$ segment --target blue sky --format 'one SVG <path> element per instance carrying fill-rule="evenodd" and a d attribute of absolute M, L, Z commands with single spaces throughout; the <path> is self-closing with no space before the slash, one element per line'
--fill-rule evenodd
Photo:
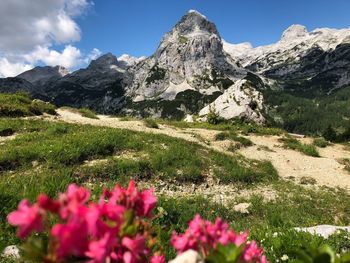
<path fill-rule="evenodd" d="M 319 27 L 330 27 L 339 28 L 350 27 L 350 0 L 295 0 L 291 1 L 283 0 L 247 0 L 243 1 L 231 0 L 218 0 L 214 1 L 204 0 L 178 0 L 174 1 L 164 0 L 95 0 L 94 5 L 85 16 L 80 17 L 77 21 L 82 31 L 82 37 L 80 42 L 75 45 L 85 52 L 95 47 L 104 52 L 111 52 L 117 55 L 127 53 L 137 56 L 152 54 L 156 49 L 163 34 L 170 30 L 175 23 L 190 9 L 196 9 L 217 25 L 219 32 L 224 39 L 231 43 L 250 42 L 255 46 L 267 44 L 277 41 L 283 31 L 290 25 L 296 23 L 305 25 L 310 30 Z"/>

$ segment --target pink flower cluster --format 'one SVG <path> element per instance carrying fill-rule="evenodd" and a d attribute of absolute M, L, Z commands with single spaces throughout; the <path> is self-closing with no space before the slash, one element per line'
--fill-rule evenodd
<path fill-rule="evenodd" d="M 135 263 L 142 262 L 163 263 L 166 259 L 161 255 L 151 255 L 151 249 L 148 245 L 150 237 L 147 231 L 147 224 L 144 219 L 149 218 L 157 202 L 152 190 L 138 191 L 134 181 L 130 181 L 129 186 L 125 189 L 118 185 L 111 191 L 105 190 L 97 203 L 90 202 L 90 192 L 83 187 L 79 187 L 73 184 L 69 186 L 66 193 L 60 194 L 58 200 L 54 200 L 43 194 L 39 195 L 36 203 L 31 205 L 28 200 L 21 201 L 17 210 L 8 215 L 8 221 L 11 225 L 18 226 L 18 236 L 25 239 L 33 232 L 43 232 L 50 213 L 58 217 L 58 223 L 53 226 L 50 231 L 49 253 L 45 259 L 49 262 L 65 262 L 67 258 L 85 259 L 88 263 L 120 262 Z"/>
<path fill-rule="evenodd" d="M 105 189 L 97 202 L 90 201 L 90 192 L 85 188 L 71 184 L 65 193 L 60 194 L 58 199 L 53 199 L 44 194 L 39 195 L 36 203 L 32 204 L 27 200 L 23 200 L 18 204 L 18 209 L 8 215 L 8 222 L 12 225 L 18 227 L 18 237 L 25 239 L 34 232 L 41 232 L 48 231 L 49 239 L 47 245 L 42 251 L 47 251 L 47 255 L 42 255 L 42 262 L 57 263 L 74 261 L 92 263 L 111 263 L 115 262 L 138 263 L 148 262 L 153 263 L 165 263 L 165 257 L 158 251 L 153 253 L 157 243 L 150 221 L 154 218 L 152 212 L 156 205 L 156 198 L 151 190 L 138 191 L 134 181 L 131 181 L 126 189 L 118 185 L 111 191 Z M 263 263 L 267 262 L 262 249 L 258 247 L 255 241 L 247 242 L 248 232 L 238 234 L 229 228 L 229 225 L 219 218 L 213 223 L 204 220 L 197 214 L 194 219 L 189 223 L 189 227 L 184 234 L 179 235 L 173 233 L 171 243 L 179 254 L 187 250 L 192 249 L 201 253 L 205 260 L 220 244 L 224 246 L 234 244 L 235 249 L 239 248 L 239 262 L 254 262 Z M 54 217 L 56 219 L 55 224 L 50 227 Z"/>
<path fill-rule="evenodd" d="M 200 215 L 196 215 L 193 220 L 189 222 L 189 226 L 184 234 L 178 235 L 174 232 L 171 241 L 173 246 L 179 254 L 190 249 L 201 252 L 205 259 L 211 251 L 216 248 L 218 244 L 225 246 L 232 243 L 237 247 L 243 246 L 243 252 L 241 256 L 241 261 L 246 262 L 254 262 L 265 263 L 267 262 L 266 258 L 263 254 L 263 249 L 258 247 L 255 241 L 248 243 L 247 241 L 248 233 L 245 232 L 238 234 L 229 228 L 229 225 L 219 218 L 216 219 L 215 223 L 202 219 Z"/>

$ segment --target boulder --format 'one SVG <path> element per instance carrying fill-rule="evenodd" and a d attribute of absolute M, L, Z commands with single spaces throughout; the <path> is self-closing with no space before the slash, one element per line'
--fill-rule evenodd
<path fill-rule="evenodd" d="M 199 253 L 193 250 L 189 250 L 179 255 L 174 259 L 168 262 L 171 263 L 204 263 L 204 262 Z"/>

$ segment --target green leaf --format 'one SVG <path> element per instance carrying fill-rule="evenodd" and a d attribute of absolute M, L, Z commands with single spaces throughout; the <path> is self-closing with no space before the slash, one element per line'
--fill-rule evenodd
<path fill-rule="evenodd" d="M 39 237 L 31 238 L 29 238 L 26 243 L 25 243 L 20 247 L 21 255 L 22 253 L 24 259 L 29 260 L 35 262 L 43 262 L 43 260 L 47 253 L 47 244 L 43 238 Z"/>

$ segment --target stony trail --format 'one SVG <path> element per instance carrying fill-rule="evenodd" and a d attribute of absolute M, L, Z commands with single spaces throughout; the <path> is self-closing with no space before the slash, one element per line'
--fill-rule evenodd
<path fill-rule="evenodd" d="M 241 149 L 237 152 L 250 159 L 267 160 L 271 161 L 281 177 L 299 183 L 302 178 L 314 179 L 316 186 L 339 187 L 350 191 L 350 173 L 345 170 L 343 165 L 338 162 L 339 159 L 350 158 L 350 151 L 345 150 L 343 145 L 334 144 L 325 148 L 319 148 L 320 158 L 308 156 L 296 151 L 288 149 L 284 149 L 279 141 L 280 136 L 272 136 L 251 135 L 247 136 L 255 145 Z M 85 124 L 146 132 L 166 135 L 197 143 L 208 148 L 228 154 L 233 155 L 234 153 L 227 151 L 230 141 L 215 141 L 215 135 L 221 131 L 203 129 L 185 128 L 178 128 L 166 125 L 159 125 L 159 129 L 146 128 L 142 121 L 136 120 L 125 121 L 118 118 L 102 115 L 98 115 L 99 119 L 93 119 L 82 117 L 79 113 L 71 111 L 67 109 L 58 109 L 56 113 L 60 114 L 55 119 L 70 123 Z M 301 141 L 305 143 L 310 143 L 312 138 L 302 138 Z M 46 118 L 54 120 L 51 116 Z"/>

